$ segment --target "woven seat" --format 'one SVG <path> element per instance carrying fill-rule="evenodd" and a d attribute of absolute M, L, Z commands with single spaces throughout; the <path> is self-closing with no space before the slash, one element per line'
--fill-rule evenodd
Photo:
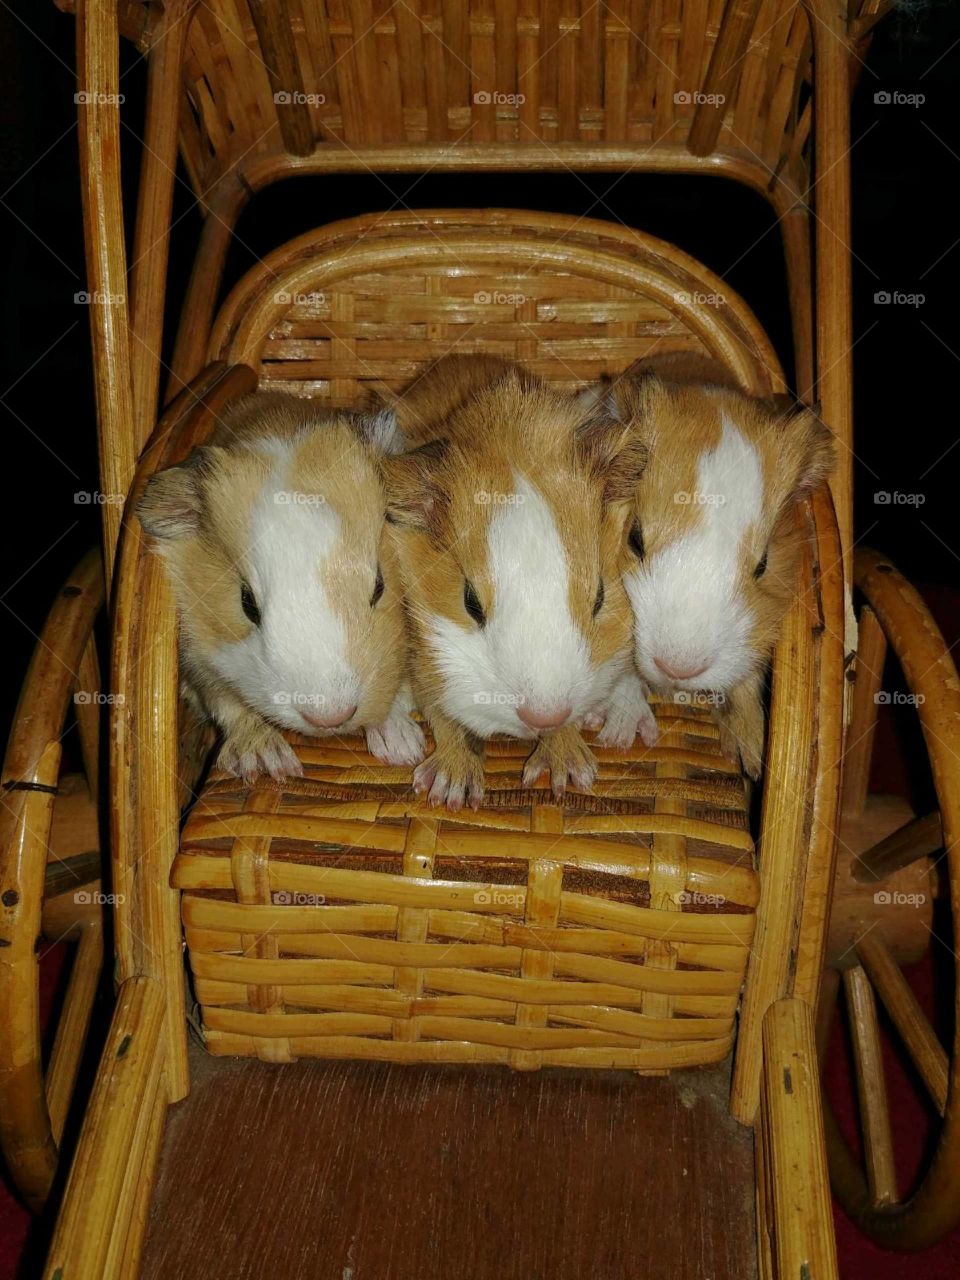
<path fill-rule="evenodd" d="M 729 1051 L 759 893 L 742 778 L 720 753 L 717 727 L 699 712 L 669 705 L 660 709 L 661 742 L 654 750 L 600 751 L 601 769 L 593 794 L 568 793 L 560 806 L 544 791 L 522 791 L 517 783 L 528 743 L 495 741 L 488 764 L 488 796 L 483 810 L 453 815 L 430 808 L 410 793 L 409 770 L 379 764 L 357 739 L 299 746 L 305 778 L 246 789 L 235 780 L 214 774 L 186 824 L 172 882 L 183 890 L 183 922 L 209 1050 L 285 1061 L 302 1056 L 356 1057 L 407 1062 L 492 1062 L 529 1070 L 548 1065 L 660 1070 L 720 1061 Z"/>

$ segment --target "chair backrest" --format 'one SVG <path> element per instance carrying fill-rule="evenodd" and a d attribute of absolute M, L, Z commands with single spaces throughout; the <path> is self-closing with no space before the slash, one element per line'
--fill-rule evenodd
<path fill-rule="evenodd" d="M 318 397 L 335 406 L 356 405 L 375 387 L 399 388 L 428 362 L 450 351 L 495 354 L 519 360 L 550 381 L 569 388 L 623 368 L 652 351 L 685 349 L 723 360 L 747 390 L 760 394 L 784 389 L 780 366 L 764 333 L 742 300 L 706 268 L 665 242 L 610 223 L 564 216 L 500 210 L 381 213 L 332 224 L 284 245 L 246 275 L 225 302 L 211 336 L 209 359 L 248 363 L 259 371 L 261 386 Z"/>

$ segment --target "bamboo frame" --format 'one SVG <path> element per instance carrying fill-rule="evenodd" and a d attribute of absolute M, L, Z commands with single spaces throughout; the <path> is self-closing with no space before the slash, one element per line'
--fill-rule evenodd
<path fill-rule="evenodd" d="M 43 902 L 60 769 L 63 727 L 74 690 L 83 689 L 82 657 L 89 649 L 93 625 L 104 599 L 101 557 L 90 551 L 64 585 L 44 625 L 21 692 L 3 768 L 3 803 L 0 809 L 0 882 L 3 886 L 0 961 L 0 1021 L 5 1029 L 0 1041 L 0 1142 L 9 1171 L 28 1204 L 37 1211 L 43 1206 L 55 1175 L 63 1124 L 85 1038 L 102 955 L 102 932 L 99 909 L 89 918 L 68 906 L 67 919 L 81 932 L 81 949 L 58 1029 L 52 1060 L 45 1079 L 40 1026 L 37 940 L 41 935 Z"/>
<path fill-rule="evenodd" d="M 379 79 L 368 46 L 344 49 L 334 88 L 342 97 L 342 128 L 362 128 L 361 101 L 372 123 L 363 147 L 317 146 L 305 155 L 305 112 L 280 110 L 271 143 L 245 155 L 217 150 L 231 129 L 216 135 L 211 169 L 191 139 L 186 113 L 180 119 L 182 158 L 208 212 L 174 355 L 169 412 L 143 457 L 138 487 L 162 459 L 171 461 L 203 437 L 218 404 L 256 380 L 251 370 L 202 370 L 230 236 L 246 198 L 265 184 L 297 174 L 461 168 L 712 173 L 744 182 L 768 198 L 781 222 L 795 335 L 798 385 L 811 395 L 816 370 L 824 412 L 845 447 L 850 445 L 849 172 L 845 156 L 849 39 L 824 0 L 808 0 L 817 77 L 813 110 L 797 115 L 790 88 L 803 75 L 809 41 L 798 26 L 786 39 L 794 60 L 774 89 L 786 132 L 766 121 L 762 146 L 740 144 L 771 66 L 745 40 L 743 14 L 730 11 L 724 45 L 711 64 L 710 83 L 735 71 L 729 49 L 743 50 L 747 61 L 727 113 L 673 112 L 660 75 L 654 126 L 667 140 L 645 153 L 627 87 L 659 80 L 643 54 L 633 67 L 624 23 L 616 17 L 597 39 L 609 89 L 600 103 L 598 78 L 588 64 L 581 81 L 587 116 L 573 110 L 569 93 L 554 118 L 551 96 L 571 73 L 570 41 L 540 64 L 534 28 L 496 46 L 530 90 L 517 124 L 479 105 L 470 146 L 451 146 L 462 130 L 447 108 L 474 87 L 463 68 L 479 37 L 465 22 L 448 32 L 465 61 L 449 67 L 413 25 L 397 25 L 404 56 L 394 65 L 427 124 L 423 141 L 401 134 L 393 72 Z M 175 663 L 166 592 L 130 521 L 118 576 L 113 677 L 129 691 L 127 709 L 116 716 L 112 738 L 113 855 L 115 879 L 129 894 L 118 918 L 122 998 L 71 1178 L 47 1274 L 78 1276 L 133 1274 L 167 1098 L 181 1097 L 186 1084 L 176 895 L 166 881 L 176 850 L 177 789 Z M 159 162 L 170 158 L 176 82 L 199 46 L 141 18 L 134 3 L 115 9 L 99 0 L 77 0 L 79 61 L 88 87 L 100 95 L 116 89 L 119 33 L 133 31 L 154 50 L 148 125 L 158 159 L 140 194 L 132 329 L 126 309 L 92 308 L 104 489 L 127 492 L 151 418 L 158 380 L 152 357 L 140 365 L 139 339 L 151 347 L 163 309 L 166 238 L 148 203 L 166 204 L 172 179 Z M 785 972 L 775 958 L 747 978 L 746 1033 L 738 1052 L 734 1109 L 745 1120 L 756 1114 L 763 1053 L 771 1063 L 784 1045 L 810 1057 L 802 1010 L 781 1016 L 775 1000 L 791 987 L 812 1003 L 831 871 L 830 815 L 835 793 L 838 704 L 800 690 L 815 725 L 792 740 L 808 763 L 821 751 L 822 768 L 806 770 L 809 795 L 792 811 L 786 796 L 779 801 L 786 826 L 764 819 L 768 843 L 791 850 L 760 902 L 760 917 L 773 951 L 778 921 L 800 942 Z M 90 289 L 109 294 L 126 285 L 118 167 L 119 107 L 106 100 L 81 120 Z M 836 623 L 840 560 L 828 497 L 820 494 L 812 507 L 820 573 L 812 593 L 826 630 L 811 629 L 809 613 L 791 618 L 788 641 L 805 666 L 832 682 L 840 650 Z M 761 1161 L 787 1178 L 789 1122 L 770 1070 L 759 1118 Z M 786 1200 L 761 1202 L 761 1234 L 776 1245 L 763 1251 L 776 1274 L 798 1274 L 795 1242 L 780 1243 Z M 805 152 L 812 120 L 818 137 L 816 353 L 812 335 L 810 228 Z M 692 32 L 669 48 L 666 66 L 697 84 L 711 57 L 711 32 Z M 822 1180 L 816 1177 L 816 1107 L 804 1096 L 804 1177 L 797 1196 L 822 1219 Z M 849 463 L 845 456 L 834 489 L 843 548 L 850 548 Z M 781 665 L 772 745 L 791 742 L 782 713 L 798 680 Z M 319 50 L 335 49 L 324 19 L 308 14 L 306 40 Z M 239 45 L 236 51 L 258 93 L 270 90 L 269 79 Z M 119 512 L 105 507 L 108 573 L 119 533 Z M 253 118 L 240 95 L 232 100 L 236 138 Z M 281 32 L 281 52 L 303 70 L 302 45 Z M 869 4 L 850 24 L 859 39 L 878 16 Z M 139 1179 L 140 1192 L 118 1190 L 118 1169 Z M 311 133 L 326 138 L 323 113 L 309 107 Z M 198 111 L 215 131 L 218 105 L 204 102 Z M 130 1105 L 107 1110 L 106 1098 L 119 1089 Z M 814 841 L 804 843 L 799 812 L 813 825 Z M 714 131 L 716 145 L 708 156 L 693 156 L 689 146 L 704 149 Z M 517 146 L 513 129 L 522 127 L 536 145 Z M 204 978 L 215 995 L 232 978 Z M 507 1045 L 517 1066 L 530 1048 Z M 134 1061 L 117 1051 L 136 1036 Z M 141 749 L 143 735 L 159 746 L 154 755 Z M 371 112 L 380 91 L 389 109 Z M 270 149 L 280 134 L 288 150 Z"/>
<path fill-rule="evenodd" d="M 960 1181 L 957 1177 L 957 1108 L 960 1097 L 960 1020 L 956 1020 L 949 1059 L 909 989 L 890 950 L 868 933 L 858 940 L 854 1016 L 859 1032 L 857 1038 L 861 1117 L 870 1136 L 866 1173 L 856 1163 L 827 1105 L 824 1109 L 831 1174 L 836 1194 L 848 1215 L 882 1247 L 917 1251 L 937 1241 L 960 1221 Z M 931 847 L 931 828 L 940 830 L 948 870 L 952 919 L 960 919 L 960 776 L 955 764 L 960 747 L 960 683 L 952 656 L 922 598 L 885 557 L 866 549 L 856 555 L 855 577 L 874 619 L 865 631 L 866 650 L 875 657 L 884 650 L 884 636 L 898 657 L 911 692 L 918 695 L 917 712 L 931 766 L 940 809 L 939 820 L 909 824 L 922 849 Z M 939 1143 L 923 1179 L 907 1201 L 898 1200 L 888 1139 L 882 1068 L 874 1043 L 876 1037 L 871 1014 L 874 988 L 883 1001 L 935 1104 L 944 1117 Z M 863 792 L 864 765 L 851 780 L 856 791 L 849 810 L 855 813 Z M 895 838 L 878 847 L 898 851 Z M 873 690 L 874 680 L 868 675 L 863 688 Z"/>

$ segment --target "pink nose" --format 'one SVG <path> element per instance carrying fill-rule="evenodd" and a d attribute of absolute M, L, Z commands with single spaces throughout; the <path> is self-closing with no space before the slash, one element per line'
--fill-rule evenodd
<path fill-rule="evenodd" d="M 539 710 L 522 704 L 517 710 L 518 717 L 529 727 L 535 729 L 548 729 L 561 727 L 571 715 L 572 708 L 568 706 L 547 710 Z"/>
<path fill-rule="evenodd" d="M 316 728 L 327 729 L 337 728 L 351 719 L 357 710 L 357 705 L 355 704 L 345 709 L 324 715 L 320 715 L 301 710 L 302 717 L 308 724 Z"/>
<path fill-rule="evenodd" d="M 695 678 L 707 670 L 709 663 L 688 666 L 672 665 L 664 661 L 658 657 L 654 657 L 654 662 L 656 666 L 663 674 L 672 679 L 683 680 Z"/>

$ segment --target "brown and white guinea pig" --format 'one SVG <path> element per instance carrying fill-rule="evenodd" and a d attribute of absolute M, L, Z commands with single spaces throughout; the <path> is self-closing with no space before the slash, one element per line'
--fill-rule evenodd
<path fill-rule="evenodd" d="M 833 437 L 814 412 L 782 396 L 764 399 L 746 395 L 723 365 L 688 353 L 667 353 L 635 362 L 622 377 L 581 394 L 582 404 L 592 400 L 600 412 L 632 425 L 649 452 L 648 465 L 635 493 L 635 520 L 629 540 L 634 557 L 623 578 L 633 608 L 636 667 L 646 685 L 672 696 L 715 705 L 728 751 L 736 745 L 748 774 L 759 777 L 763 742 L 762 680 L 783 618 L 797 590 L 802 538 L 795 519 L 795 502 L 828 478 L 834 462 Z M 642 691 L 630 677 L 616 691 L 607 712 L 615 721 L 630 717 Z"/>
<path fill-rule="evenodd" d="M 385 762 L 410 765 L 423 758 L 424 735 L 408 713 L 412 706 L 405 678 L 405 625 L 392 544 L 384 535 L 385 499 L 380 472 L 383 455 L 401 446 L 393 414 L 365 415 L 328 411 L 294 395 L 255 392 L 229 406 L 208 445 L 194 450 L 186 462 L 153 475 L 137 507 L 138 516 L 164 558 L 179 609 L 181 666 L 185 694 L 222 730 L 218 767 L 252 780 L 261 770 L 278 779 L 303 772 L 296 754 L 279 729 L 311 735 L 365 731 L 369 750 Z"/>
<path fill-rule="evenodd" d="M 394 406 L 400 431 L 413 447 L 409 453 L 385 460 L 388 518 L 395 533 L 412 636 L 412 677 L 417 704 L 434 732 L 436 750 L 415 772 L 413 785 L 436 805 L 478 807 L 484 793 L 483 740 L 499 733 L 539 741 L 524 768 L 523 783 L 531 786 L 545 770 L 558 796 L 569 782 L 588 788 L 596 773 L 596 761 L 578 729 L 630 665 L 631 617 L 618 566 L 632 496 L 645 462 L 645 451 L 623 425 L 596 415 L 589 424 L 575 397 L 558 392 L 516 364 L 488 356 L 448 356 L 435 363 L 398 398 Z"/>

